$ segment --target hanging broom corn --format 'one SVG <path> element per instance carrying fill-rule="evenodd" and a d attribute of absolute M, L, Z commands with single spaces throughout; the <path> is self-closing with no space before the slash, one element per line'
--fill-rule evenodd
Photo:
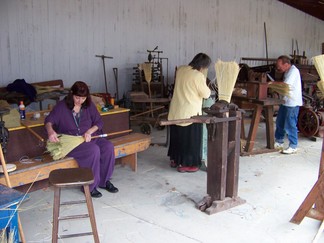
<path fill-rule="evenodd" d="M 219 100 L 224 100 L 230 103 L 231 98 L 237 78 L 240 69 L 238 64 L 235 62 L 224 62 L 220 60 L 218 60 L 215 65 L 215 69 L 217 81 L 218 92 Z"/>
<path fill-rule="evenodd" d="M 290 86 L 289 85 L 289 84 L 282 82 L 269 82 L 269 86 L 268 86 L 271 90 L 276 92 L 281 95 L 285 96 L 290 97 L 290 91 L 292 90 Z"/>
<path fill-rule="evenodd" d="M 49 152 L 55 161 L 56 160 L 64 158 L 69 152 L 70 152 L 75 148 L 84 142 L 84 137 L 80 136 L 75 136 L 63 134 L 62 134 L 58 136 L 59 140 L 59 142 L 52 142 L 48 141 L 46 146 L 47 152 Z M 107 137 L 107 134 L 101 134 L 103 135 L 94 136 L 91 138 L 106 137 Z"/>
<path fill-rule="evenodd" d="M 152 77 L 152 63 L 143 63 L 139 65 L 140 72 L 142 69 L 144 72 L 145 79 L 148 84 L 149 99 L 150 98 L 152 97 L 151 92 L 150 84 Z M 150 102 L 151 115 L 153 118 L 153 104 L 154 103 Z"/>
<path fill-rule="evenodd" d="M 314 64 L 317 71 L 319 75 L 321 81 L 317 82 L 317 86 L 322 94 L 319 95 L 322 100 L 324 97 L 324 54 L 322 55 L 320 55 L 313 57 Z"/>

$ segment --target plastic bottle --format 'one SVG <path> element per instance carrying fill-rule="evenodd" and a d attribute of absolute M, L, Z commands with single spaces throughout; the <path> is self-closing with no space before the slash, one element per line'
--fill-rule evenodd
<path fill-rule="evenodd" d="M 23 120 L 25 119 L 25 106 L 23 102 L 24 101 L 20 101 L 19 110 L 20 115 L 20 119 Z"/>

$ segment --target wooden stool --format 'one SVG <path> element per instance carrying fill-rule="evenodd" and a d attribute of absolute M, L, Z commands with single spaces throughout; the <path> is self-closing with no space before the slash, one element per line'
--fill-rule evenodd
<path fill-rule="evenodd" d="M 70 168 L 66 169 L 59 169 L 51 171 L 49 175 L 49 181 L 54 187 L 54 194 L 53 217 L 52 243 L 56 243 L 58 240 L 58 230 L 59 220 L 66 220 L 84 218 L 90 218 L 92 232 L 88 232 L 75 234 L 60 235 L 60 238 L 66 238 L 82 236 L 89 235 L 93 235 L 95 243 L 99 243 L 99 239 L 96 224 L 93 206 L 89 188 L 89 185 L 93 183 L 94 181 L 92 170 L 88 168 Z M 84 190 L 86 200 L 72 201 L 65 202 L 61 203 L 60 198 L 61 188 L 70 187 L 77 187 L 82 185 Z M 73 215 L 61 217 L 59 217 L 60 209 L 60 205 L 70 205 L 75 204 L 84 203 L 86 202 L 88 210 L 88 214 Z"/>

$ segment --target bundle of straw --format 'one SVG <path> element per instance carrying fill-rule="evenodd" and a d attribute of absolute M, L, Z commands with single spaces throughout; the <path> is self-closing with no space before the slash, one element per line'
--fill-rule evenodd
<path fill-rule="evenodd" d="M 285 96 L 290 97 L 290 91 L 292 90 L 290 86 L 289 85 L 289 84 L 282 82 L 269 82 L 269 86 L 268 86 L 271 90 L 276 92 L 281 95 Z"/>
<path fill-rule="evenodd" d="M 220 60 L 218 60 L 215 65 L 215 68 L 217 83 L 219 100 L 224 100 L 230 103 L 231 98 L 237 78 L 240 69 L 238 64 L 235 61 L 231 62 L 224 62 Z"/>
<path fill-rule="evenodd" d="M 313 57 L 314 64 L 317 71 L 319 75 L 321 81 L 317 82 L 317 86 L 321 92 L 322 93 L 321 97 L 323 97 L 324 95 L 324 54 L 322 55 L 320 55 Z"/>
<path fill-rule="evenodd" d="M 75 136 L 63 134 L 61 134 L 57 137 L 59 137 L 59 142 L 52 142 L 48 141 L 46 146 L 47 152 L 49 152 L 55 161 L 56 160 L 64 158 L 69 152 L 70 152 L 75 148 L 84 142 L 84 137 L 80 136 Z M 107 134 L 101 134 L 103 135 L 94 136 L 91 138 L 106 137 L 107 137 Z"/>
<path fill-rule="evenodd" d="M 145 80 L 149 83 L 151 82 L 152 76 L 152 63 L 143 63 L 139 65 L 139 69 L 144 71 Z"/>
<path fill-rule="evenodd" d="M 324 54 L 322 55 L 320 55 L 313 57 L 314 64 L 317 71 L 319 75 L 321 80 L 324 81 Z"/>
<path fill-rule="evenodd" d="M 144 72 L 145 80 L 147 81 L 148 85 L 149 98 L 153 97 L 152 96 L 151 91 L 150 84 L 152 77 L 152 63 L 143 63 L 139 65 L 140 73 L 142 69 Z M 153 104 L 154 103 L 150 102 L 151 115 L 153 118 Z"/>
<path fill-rule="evenodd" d="M 35 84 L 33 85 L 36 90 L 37 94 L 41 94 L 55 91 L 61 91 L 64 89 L 60 87 L 49 86 L 35 85 Z"/>

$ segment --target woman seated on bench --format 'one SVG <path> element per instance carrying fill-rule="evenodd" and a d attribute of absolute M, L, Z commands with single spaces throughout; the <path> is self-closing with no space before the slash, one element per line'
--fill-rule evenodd
<path fill-rule="evenodd" d="M 57 103 L 45 120 L 45 127 L 47 131 L 49 141 L 54 142 L 59 142 L 58 134 L 65 134 L 78 136 L 83 135 L 86 141 L 72 150 L 67 156 L 72 157 L 78 162 L 79 167 L 88 168 L 92 169 L 94 176 L 94 183 L 90 185 L 91 197 L 101 197 L 102 195 L 97 189 L 97 187 L 104 188 L 108 191 L 114 193 L 118 192 L 118 189 L 109 181 L 113 173 L 115 163 L 114 148 L 113 144 L 105 138 L 98 138 L 91 141 L 91 136 L 101 134 L 103 123 L 102 119 L 96 107 L 92 101 L 88 87 L 84 82 L 78 81 L 73 84 L 68 95 L 62 100 Z"/>

